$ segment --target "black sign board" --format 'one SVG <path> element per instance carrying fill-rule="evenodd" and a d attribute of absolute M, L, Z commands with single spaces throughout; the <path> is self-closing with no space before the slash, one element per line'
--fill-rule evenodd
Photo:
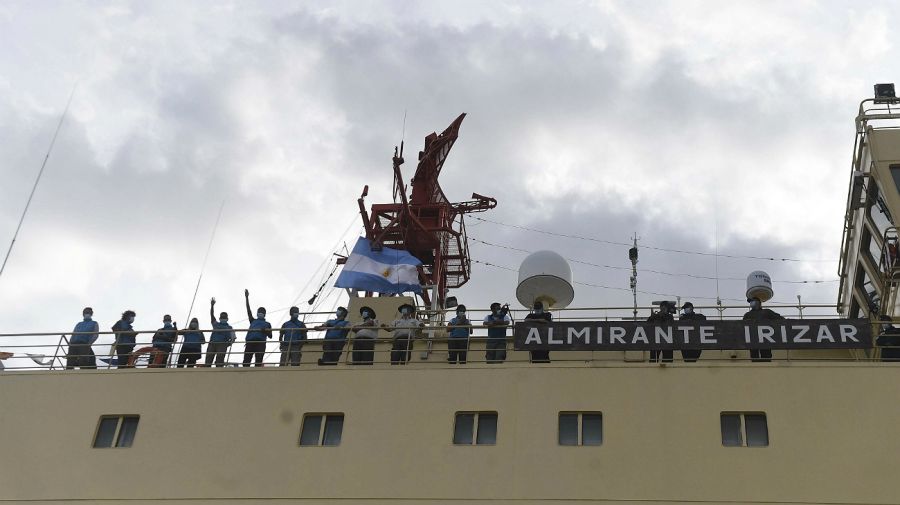
<path fill-rule="evenodd" d="M 863 349 L 872 347 L 872 327 L 869 319 L 786 319 L 766 321 L 676 321 L 668 325 L 658 325 L 653 323 L 624 321 L 574 322 L 556 322 L 545 324 L 518 321 L 514 328 L 514 349 L 519 350 L 582 350 L 599 351 L 622 350 L 717 349 Z"/>

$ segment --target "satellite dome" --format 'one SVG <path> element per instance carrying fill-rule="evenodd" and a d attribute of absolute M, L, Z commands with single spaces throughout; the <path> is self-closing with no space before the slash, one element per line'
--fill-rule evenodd
<path fill-rule="evenodd" d="M 523 306 L 531 308 L 535 301 L 541 301 L 547 309 L 559 309 L 567 307 L 573 300 L 574 293 L 571 268 L 566 260 L 556 252 L 545 250 L 532 253 L 524 259 L 519 268 L 519 279 L 516 294 L 517 299 Z"/>
<path fill-rule="evenodd" d="M 747 287 L 746 296 L 748 299 L 753 298 L 757 298 L 762 302 L 767 301 L 773 297 L 772 281 L 769 275 L 763 271 L 754 271 L 749 274 L 747 278 Z"/>

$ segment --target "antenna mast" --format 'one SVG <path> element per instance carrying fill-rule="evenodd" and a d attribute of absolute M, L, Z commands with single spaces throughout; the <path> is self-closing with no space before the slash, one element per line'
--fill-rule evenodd
<path fill-rule="evenodd" d="M 637 236 L 635 232 L 633 239 L 633 247 L 629 249 L 629 258 L 632 264 L 632 275 L 630 279 L 630 288 L 633 294 L 633 318 L 636 322 L 638 313 L 637 306 L 637 271 L 636 266 L 638 262 L 638 257 Z"/>

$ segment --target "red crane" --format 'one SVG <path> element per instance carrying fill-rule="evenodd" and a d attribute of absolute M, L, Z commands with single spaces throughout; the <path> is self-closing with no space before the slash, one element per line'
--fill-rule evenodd
<path fill-rule="evenodd" d="M 412 187 L 409 198 L 400 167 L 404 162 L 402 141 L 399 151 L 395 148 L 393 159 L 394 187 L 394 203 L 372 204 L 370 214 L 366 210 L 364 200 L 369 190 L 366 185 L 358 202 L 367 238 L 371 241 L 373 249 L 384 247 L 406 250 L 422 262 L 419 272 L 420 283 L 425 287 L 435 287 L 437 305 L 443 307 L 448 290 L 464 285 L 470 278 L 471 268 L 464 221 L 465 214 L 490 210 L 497 206 L 496 199 L 473 193 L 472 200 L 454 203 L 449 201 L 440 186 L 438 179 L 446 159 L 457 138 L 465 113 L 458 117 L 439 135 L 434 132 L 425 137 L 424 150 L 419 152 L 419 160 L 415 174 L 410 183 Z M 422 295 L 426 304 L 433 303 L 432 294 L 425 288 Z"/>

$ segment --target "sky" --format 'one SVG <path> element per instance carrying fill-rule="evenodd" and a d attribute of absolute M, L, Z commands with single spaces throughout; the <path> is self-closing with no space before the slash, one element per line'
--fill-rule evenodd
<path fill-rule="evenodd" d="M 809 1 L 479 1 L 192 2 L 0 1 L 0 246 L 6 252 L 70 94 L 72 101 L 0 283 L 0 333 L 70 331 L 87 305 L 105 330 L 128 308 L 137 311 L 136 329 L 159 328 L 163 313 L 184 324 L 202 271 L 193 313 L 203 322 L 213 295 L 237 324 L 244 316 L 243 289 L 279 326 L 289 305 L 329 312 L 346 299 L 327 277 L 337 252 L 352 246 L 362 227 L 355 199 L 368 184 L 368 204 L 391 202 L 391 154 L 402 138 L 409 154 L 421 149 L 426 134 L 442 130 L 461 113 L 468 113 L 439 180 L 449 199 L 461 202 L 475 192 L 498 199 L 497 209 L 467 218 L 473 280 L 453 294 L 470 307 L 515 301 L 516 272 L 527 251 L 554 250 L 570 260 L 576 285 L 573 307 L 632 306 L 627 245 L 636 233 L 639 245 L 638 304 L 674 297 L 700 305 L 742 305 L 749 272 L 764 269 L 773 279 L 776 303 L 836 303 L 837 267 L 858 106 L 876 83 L 899 80 L 898 35 L 887 22 L 900 16 L 900 3 Z M 204 257 L 221 207 L 222 214 L 204 269 Z M 315 306 L 305 304 L 323 282 L 327 285 Z M 404 176 L 413 176 L 415 155 L 407 154 Z"/>

